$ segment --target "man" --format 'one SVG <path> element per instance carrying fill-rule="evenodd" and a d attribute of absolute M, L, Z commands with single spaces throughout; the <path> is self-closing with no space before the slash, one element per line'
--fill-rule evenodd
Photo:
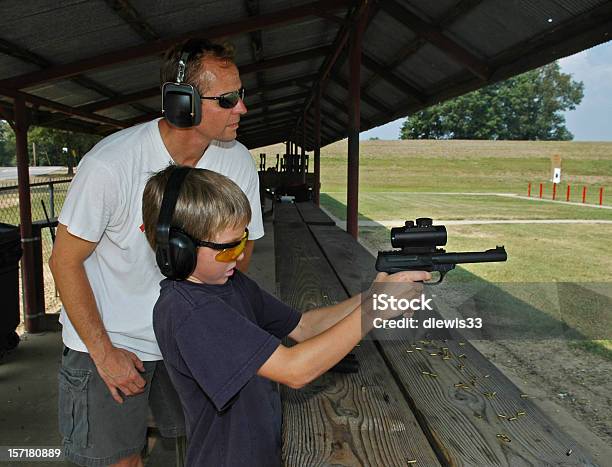
<path fill-rule="evenodd" d="M 84 465 L 142 466 L 140 454 L 145 442 L 149 407 L 163 436 L 184 436 L 184 425 L 179 401 L 166 373 L 152 328 L 152 308 L 159 294 L 160 274 L 142 229 L 141 199 L 145 183 L 152 174 L 172 163 L 210 169 L 223 174 L 235 181 L 247 195 L 254 215 L 249 227 L 250 239 L 263 237 L 258 178 L 253 161 L 247 149 L 235 140 L 240 118 L 247 111 L 239 91 L 242 86 L 231 48 L 201 40 L 193 40 L 167 53 L 162 68 L 162 82 L 177 82 L 180 58 L 187 56 L 183 83 L 192 85 L 201 95 L 201 123 L 188 128 L 177 128 L 164 118 L 123 130 L 104 139 L 85 156 L 72 183 L 60 215 L 57 237 L 49 263 L 63 302 L 61 317 L 65 347 L 59 379 L 59 419 L 66 457 L 72 461 Z M 249 240 L 244 259 L 237 267 L 245 271 L 254 246 Z M 234 95 L 235 105 L 229 109 L 220 97 Z"/>

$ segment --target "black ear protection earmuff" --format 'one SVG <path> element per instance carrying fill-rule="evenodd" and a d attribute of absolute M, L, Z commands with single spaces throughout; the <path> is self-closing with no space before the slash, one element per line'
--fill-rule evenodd
<path fill-rule="evenodd" d="M 164 83 L 162 87 L 162 113 L 169 123 L 178 128 L 186 128 L 197 126 L 201 121 L 201 100 L 198 90 L 193 86 L 189 84 L 183 83 L 185 76 L 187 64 L 193 52 L 183 47 L 180 54 L 176 79 L 174 83 L 168 82 Z"/>
<path fill-rule="evenodd" d="M 156 229 L 156 260 L 162 274 L 169 279 L 178 280 L 184 280 L 194 271 L 197 261 L 197 246 L 192 238 L 187 234 L 172 226 L 172 219 L 179 194 L 184 180 L 191 168 L 183 166 L 178 166 L 172 172 L 165 188 Z"/>

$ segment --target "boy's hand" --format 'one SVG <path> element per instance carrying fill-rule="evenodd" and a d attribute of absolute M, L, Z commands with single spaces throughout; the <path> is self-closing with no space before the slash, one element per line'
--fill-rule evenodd
<path fill-rule="evenodd" d="M 141 360 L 133 353 L 121 348 L 111 347 L 104 355 L 101 359 L 92 358 L 101 377 L 107 386 L 113 397 L 119 404 L 124 403 L 119 391 L 126 396 L 132 396 L 143 392 L 146 382 L 140 374 L 136 370 L 143 372 L 145 369 Z"/>
<path fill-rule="evenodd" d="M 379 272 L 373 282 L 372 288 L 376 287 L 380 290 L 384 290 L 384 284 L 393 284 L 390 290 L 395 298 L 399 299 L 401 298 L 409 300 L 420 297 L 423 292 L 423 282 L 431 279 L 431 273 L 424 271 L 403 271 L 392 274 L 388 274 L 383 272 Z M 389 307 L 383 311 L 373 311 L 374 316 L 384 319 L 390 319 L 402 315 L 406 317 L 411 317 L 415 312 L 408 310 L 404 312 L 400 310 L 394 310 Z"/>

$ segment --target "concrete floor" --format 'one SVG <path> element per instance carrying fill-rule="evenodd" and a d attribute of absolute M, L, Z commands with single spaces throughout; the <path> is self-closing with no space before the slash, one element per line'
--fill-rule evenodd
<path fill-rule="evenodd" d="M 57 425 L 57 375 L 61 357 L 62 342 L 59 330 L 36 334 L 24 334 L 18 347 L 0 359 L 0 402 L 2 406 L 0 413 L 0 448 L 32 446 L 58 447 L 62 444 Z M 274 231 L 269 217 L 264 220 L 266 235 L 255 242 L 255 248 L 248 274 L 263 288 L 275 294 Z M 172 467 L 175 463 L 174 442 L 154 439 L 150 440 L 147 467 Z M 74 465 L 67 462 L 28 462 L 8 463 L 0 461 L 0 465 L 14 465 L 20 467 L 31 465 L 38 467 L 47 465 L 57 467 Z M 50 328 L 58 329 L 59 325 L 55 324 L 57 317 L 51 316 L 49 320 Z"/>

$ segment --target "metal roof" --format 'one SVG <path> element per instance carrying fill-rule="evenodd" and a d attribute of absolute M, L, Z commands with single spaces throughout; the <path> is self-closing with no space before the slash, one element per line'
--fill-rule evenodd
<path fill-rule="evenodd" d="M 0 4 L 0 116 L 11 119 L 13 98 L 21 96 L 29 103 L 29 115 L 33 124 L 105 134 L 159 116 L 159 61 L 164 48 L 190 37 L 224 38 L 233 42 L 237 49 L 237 61 L 247 93 L 247 113 L 241 121 L 238 139 L 251 148 L 282 142 L 301 133 L 305 105 L 310 104 L 319 83 L 322 88 L 322 146 L 346 137 L 348 129 L 348 48 L 350 27 L 358 15 L 367 14 L 367 27 L 363 41 L 361 76 L 361 131 L 407 115 L 425 107 L 612 39 L 612 2 L 608 0 L 342 0 L 313 1 L 285 0 L 219 0 L 215 1 L 83 0 L 3 0 Z M 309 105 L 307 140 L 308 150 L 313 146 Z"/>

